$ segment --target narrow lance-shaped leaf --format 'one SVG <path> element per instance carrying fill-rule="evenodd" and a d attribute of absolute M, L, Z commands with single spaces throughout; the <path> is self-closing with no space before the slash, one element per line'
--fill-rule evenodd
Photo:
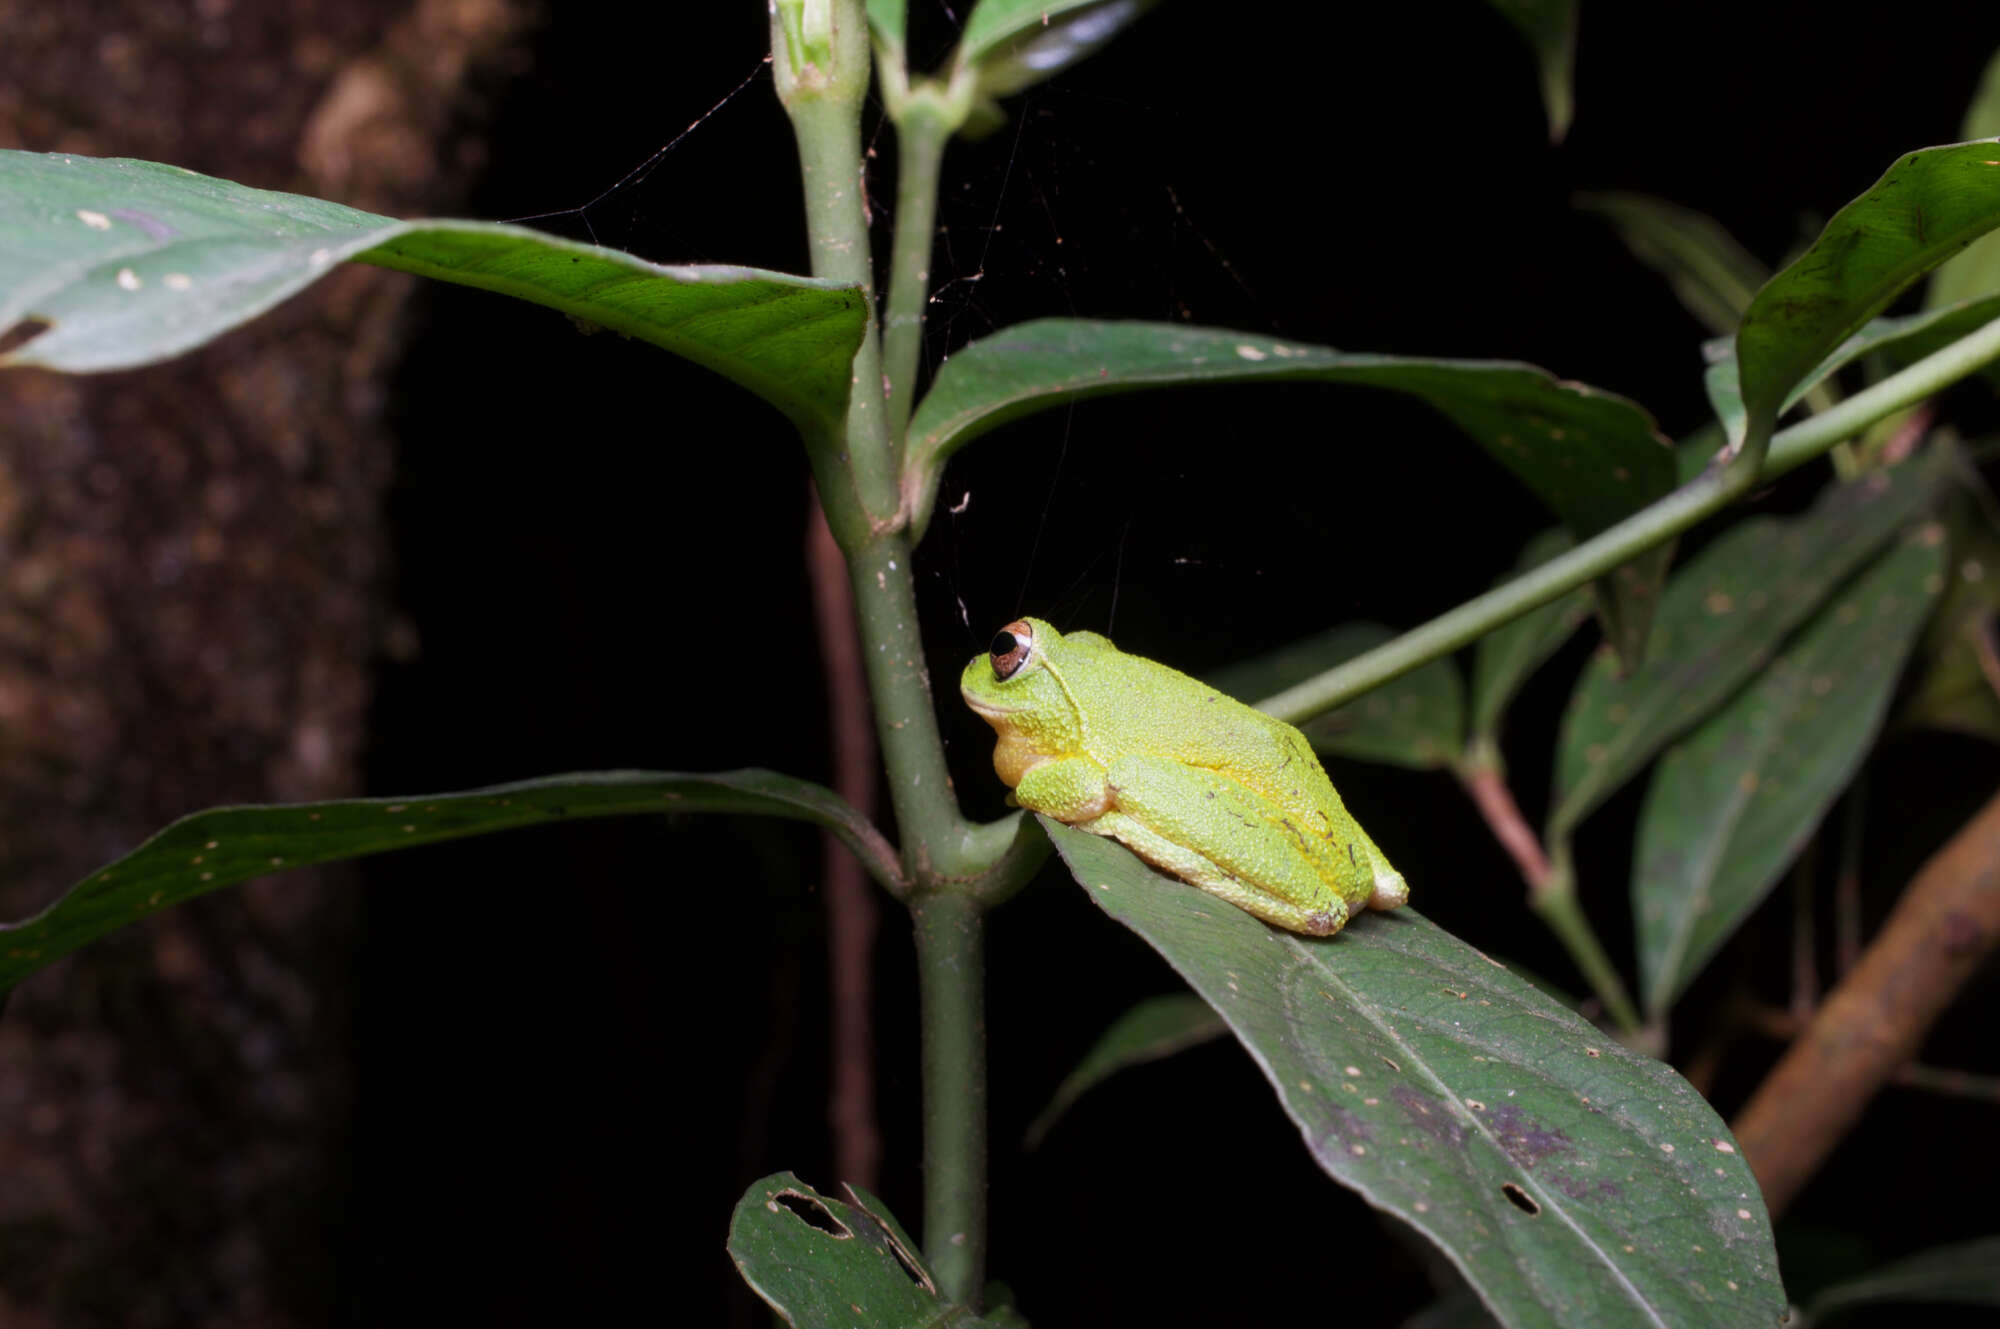
<path fill-rule="evenodd" d="M 1941 307 L 2000 293 L 2000 235 L 1988 234 L 1972 242 L 1964 252 L 1948 260 L 1934 272 L 1926 296 L 1926 306 Z M 1988 63 L 1961 126 L 1960 138 L 1968 140 L 2000 137 L 2000 51 Z"/>
<path fill-rule="evenodd" d="M 1225 330 L 1158 323 L 1049 319 L 1015 325 L 969 345 L 947 361 L 911 419 L 904 499 L 916 527 L 929 521 L 943 464 L 953 452 L 1003 423 L 1081 399 L 1167 386 L 1300 381 L 1375 387 L 1412 395 L 1445 415 L 1525 484 L 1580 538 L 1595 535 L 1675 488 L 1674 456 L 1645 410 L 1621 397 L 1553 376 L 1520 362 L 1447 360 L 1350 353 Z M 1663 551 L 1650 551 L 1600 581 L 1598 606 L 1609 638 L 1628 656 L 1637 656 L 1664 571 Z"/>
<path fill-rule="evenodd" d="M 1831 597 L 1760 675 L 1663 756 L 1651 781 L 1639 823 L 1633 889 L 1642 998 L 1651 1016 L 1662 1016 L 1719 947 L 1734 933 L 1800 851 L 1860 764 L 1878 731 L 1905 659 L 1942 586 L 1943 528 L 1931 522 L 1893 548 Z"/>
<path fill-rule="evenodd" d="M 1535 57 L 1552 142 L 1561 142 L 1573 117 L 1573 72 L 1576 44 L 1577 0 L 1491 0 L 1492 6 L 1509 20 L 1527 41 Z"/>
<path fill-rule="evenodd" d="M 1982 140 L 1915 151 L 1899 159 L 1872 188 L 1837 212 L 1805 254 L 1771 280 L 1754 299 L 1736 338 L 1745 419 L 1740 443 L 1753 450 L 1763 448 L 1790 393 L 1815 366 L 1921 276 L 2000 223 L 2000 140 Z"/>
<path fill-rule="evenodd" d="M 1156 0 L 981 0 L 966 21 L 958 49 L 958 64 L 975 69 L 979 92 L 991 97 L 1005 96 L 1050 78 L 1101 48 L 1150 7 Z"/>
<path fill-rule="evenodd" d="M 1707 715 L 1774 655 L 1779 645 L 1825 598 L 1931 498 L 1955 461 L 1950 449 L 1933 448 L 1897 467 L 1830 489 L 1809 513 L 1793 519 L 1752 518 L 1718 537 L 1669 581 L 1646 657 L 1630 677 L 1619 679 L 1611 661 L 1600 655 L 1586 671 L 1564 715 L 1556 762 L 1556 792 L 1547 839 L 1556 844 L 1670 741 Z"/>
<path fill-rule="evenodd" d="M 1473 675 L 1471 733 L 1490 746 L 1497 742 L 1507 706 L 1532 674 L 1570 638 L 1590 613 L 1589 593 L 1579 588 L 1518 617 L 1480 639 L 1476 649 Z M 1527 571 L 1572 548 L 1575 541 L 1566 530 L 1557 528 L 1541 532 L 1522 549 L 1511 576 Z"/>
<path fill-rule="evenodd" d="M 786 1171 L 753 1182 L 736 1205 L 729 1224 L 727 1250 L 742 1277 L 785 1323 L 799 1329 L 975 1329 L 988 1323 L 944 1298 L 917 1245 L 875 1196 L 851 1184 L 847 1202 L 822 1194 Z"/>
<path fill-rule="evenodd" d="M 598 817 L 689 812 L 753 813 L 808 821 L 835 833 L 885 885 L 900 881 L 896 855 L 871 824 L 836 794 L 809 782 L 769 771 L 750 769 L 709 775 L 634 771 L 573 774 L 442 795 L 210 809 L 175 821 L 135 850 L 87 877 L 39 913 L 18 923 L 0 924 L 0 991 L 103 934 L 194 897 L 274 872 L 538 824 Z"/>
<path fill-rule="evenodd" d="M 1863 1276 L 1834 1285 L 1819 1294 L 1810 1302 L 1806 1323 L 1814 1329 L 1834 1321 L 1848 1309 L 1869 1305 L 1896 1304 L 1951 1304 L 2000 1308 L 2000 1234 L 1928 1250 L 1890 1263 Z"/>
<path fill-rule="evenodd" d="M 1215 897 L 1157 874 L 1115 842 L 1044 821 L 1059 851 L 1093 902 L 1151 944 L 1222 1017 L 1262 1070 L 1323 1171 L 1435 1241 L 1502 1322 L 1516 1325 L 1726 1327 L 1776 1323 L 1786 1305 L 1759 1188 L 1724 1124 L 1697 1092 L 1667 1066 L 1629 1051 L 1495 963 L 1408 909 L 1358 918 L 1334 938 L 1312 939 L 1273 929 Z M 1438 882 L 1435 890 L 1476 890 L 1480 883 Z"/>
<path fill-rule="evenodd" d="M 1758 289 L 1770 279 L 1769 269 L 1746 250 L 1711 216 L 1656 198 L 1634 193 L 1607 192 L 1578 195 L 1576 206 L 1604 217 L 1616 230 L 1633 255 L 1664 277 L 1683 306 L 1713 333 L 1733 333 Z"/>
<path fill-rule="evenodd" d="M 1449 766 L 1461 753 L 1464 735 L 1464 688 L 1457 666 L 1447 657 L 1433 660 L 1332 711 L 1305 720 L 1299 725 L 1316 750 L 1329 754 L 1420 769 Z M 1208 675 L 1210 686 L 1247 704 L 1288 689 L 1393 638 L 1393 631 L 1377 623 L 1348 623 Z"/>
<path fill-rule="evenodd" d="M 1167 1057 L 1223 1036 L 1228 1031 L 1219 1016 L 1200 998 L 1188 993 L 1175 993 L 1144 999 L 1120 1016 L 1100 1036 L 1056 1090 L 1050 1101 L 1026 1131 L 1026 1147 L 1036 1148 L 1051 1128 L 1083 1094 L 1123 1070 Z"/>
<path fill-rule="evenodd" d="M 293 295 L 345 260 L 366 262 L 522 298 L 659 346 L 727 376 L 771 402 L 805 429 L 824 432 L 844 420 L 853 357 L 867 322 L 866 304 L 855 289 L 786 274 L 736 267 L 670 267 L 510 225 L 464 221 L 398 221 L 308 197 L 253 189 L 158 163 L 0 150 L 0 330 L 47 325 L 0 362 L 83 373 L 154 363 L 199 346 Z"/>

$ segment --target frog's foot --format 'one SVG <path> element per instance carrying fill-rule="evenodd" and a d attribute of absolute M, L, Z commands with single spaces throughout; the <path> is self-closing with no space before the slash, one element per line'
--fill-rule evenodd
<path fill-rule="evenodd" d="M 1409 888 L 1403 876 L 1392 869 L 1380 867 L 1375 874 L 1372 891 L 1368 901 L 1368 907 L 1378 911 L 1390 910 L 1405 904 L 1409 897 Z"/>

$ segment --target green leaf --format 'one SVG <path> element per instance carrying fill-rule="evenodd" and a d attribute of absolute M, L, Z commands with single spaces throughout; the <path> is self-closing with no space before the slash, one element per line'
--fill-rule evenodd
<path fill-rule="evenodd" d="M 1641 994 L 1649 1016 L 1662 1017 L 1718 948 L 1736 931 L 1803 847 L 1859 766 L 1878 732 L 1906 656 L 1943 586 L 1943 526 L 1929 522 L 1913 537 L 1897 544 L 1833 596 L 1757 678 L 1664 755 L 1649 787 L 1639 822 L 1633 888 Z"/>
<path fill-rule="evenodd" d="M 1520 362 L 1444 360 L 1348 353 L 1225 330 L 1159 323 L 1048 319 L 1015 325 L 968 346 L 946 361 L 911 420 L 905 493 L 913 522 L 921 526 L 932 512 L 942 465 L 957 449 L 1006 422 L 1082 399 L 1166 386 L 1295 381 L 1314 381 L 1384 388 L 1417 397 L 1449 418 L 1534 491 L 1580 539 L 1596 534 L 1674 489 L 1674 456 L 1645 411 L 1624 398 L 1556 377 Z M 1617 648 L 1636 657 L 1666 563 L 1654 550 L 1599 581 L 1599 611 Z"/>
<path fill-rule="evenodd" d="M 1472 688 L 1472 733 L 1474 743 L 1497 744 L 1506 708 L 1536 670 L 1570 638 L 1590 613 L 1590 597 L 1584 589 L 1578 588 L 1512 620 L 1480 639 L 1476 649 Z M 1566 530 L 1555 528 L 1540 533 L 1525 545 L 1507 579 L 1536 567 L 1573 547 L 1574 539 Z"/>
<path fill-rule="evenodd" d="M 0 991 L 104 934 L 182 901 L 274 872 L 526 826 L 599 817 L 690 812 L 749 813 L 809 821 L 836 834 L 885 885 L 901 879 L 895 853 L 872 825 L 836 794 L 809 782 L 769 771 L 748 769 L 711 774 L 620 771 L 557 776 L 449 794 L 210 809 L 175 821 L 135 850 L 88 876 L 30 919 L 0 926 Z"/>
<path fill-rule="evenodd" d="M 806 278 L 739 267 L 665 267 L 613 250 L 566 241 L 516 226 L 464 221 L 397 221 L 309 197 L 257 190 L 158 163 L 0 150 L 0 331 L 41 322 L 48 327 L 0 361 L 76 373 L 155 363 L 199 346 L 277 304 L 350 259 L 522 298 L 661 347 L 723 374 L 768 400 L 805 429 L 825 431 L 844 421 L 853 357 L 867 322 L 865 302 L 856 290 Z"/>
<path fill-rule="evenodd" d="M 1933 275 L 1926 296 L 1927 306 L 1940 307 L 2000 292 L 2000 235 L 1988 235 L 1974 241 L 1964 252 L 1946 261 Z M 1961 127 L 1960 138 L 1970 140 L 2000 136 L 2000 51 L 1988 63 Z"/>
<path fill-rule="evenodd" d="M 1945 596 L 1918 652 L 1926 662 L 1898 718 L 1901 723 L 1948 730 L 2000 742 L 2000 650 L 2000 534 L 1970 503 L 1963 503 L 1952 518 L 1951 556 Z"/>
<path fill-rule="evenodd" d="M 1318 752 L 1424 770 L 1448 766 L 1460 755 L 1464 736 L 1464 688 L 1457 668 L 1447 656 L 1410 671 L 1338 709 L 1306 720 L 1299 726 Z M 1250 704 L 1296 685 L 1395 637 L 1391 629 L 1372 623 L 1345 624 L 1211 674 L 1206 680 L 1215 689 Z"/>
<path fill-rule="evenodd" d="M 1643 194 L 1608 192 L 1577 195 L 1575 206 L 1601 216 L 1614 227 L 1633 255 L 1664 277 L 1682 305 L 1714 334 L 1733 333 L 1756 293 L 1770 278 L 1770 270 L 1740 245 L 1721 224 L 1705 214 Z"/>
<path fill-rule="evenodd" d="M 1025 1145 L 1031 1149 L 1038 1147 L 1054 1124 L 1086 1092 L 1123 1070 L 1167 1057 L 1218 1038 L 1227 1032 L 1221 1018 L 1201 999 L 1185 992 L 1147 998 L 1126 1011 L 1106 1029 L 1058 1087 L 1047 1105 L 1026 1131 Z"/>
<path fill-rule="evenodd" d="M 981 0 L 968 19 L 961 36 L 957 64 L 976 68 L 979 93 L 989 97 L 1005 96 L 1045 80 L 1094 53 L 1147 10 L 1157 0 Z"/>
<path fill-rule="evenodd" d="M 753 1182 L 734 1208 L 726 1247 L 744 1281 L 789 1325 L 802 1329 L 971 1329 L 989 1323 L 943 1298 L 917 1246 L 876 1197 L 850 1184 L 846 1202 L 821 1194 L 786 1171 Z"/>
<path fill-rule="evenodd" d="M 1870 190 L 1838 211 L 1805 254 L 1770 280 L 1753 301 L 1735 338 L 1745 419 L 1740 442 L 1752 450 L 1764 447 L 1792 390 L 1824 359 L 1919 277 L 2000 223 L 2000 139 L 1917 150 L 1899 159 Z"/>
<path fill-rule="evenodd" d="M 1865 355 L 1880 354 L 1893 365 L 1908 365 L 1981 328 L 2000 315 L 2000 294 L 1903 317 L 1873 319 L 1836 348 L 1796 384 L 1778 408 L 1781 416 L 1830 376 Z M 1702 347 L 1708 366 L 1703 383 L 1711 404 L 1730 439 L 1742 438 L 1747 427 L 1747 410 L 1741 394 L 1734 343 L 1718 337 Z"/>
<path fill-rule="evenodd" d="M 1561 142 L 1573 117 L 1573 71 L 1575 59 L 1577 19 L 1577 0 L 1491 0 L 1492 6 L 1516 26 L 1535 54 L 1551 141 Z"/>
<path fill-rule="evenodd" d="M 1794 519 L 1750 518 L 1724 532 L 1668 581 L 1655 629 L 1640 667 L 1622 681 L 1602 653 L 1584 673 L 1564 715 L 1556 763 L 1555 796 L 1547 838 L 1552 845 L 1566 841 L 1570 831 L 1668 743 L 1718 706 L 1774 655 L 1780 642 L 1812 614 L 1821 601 L 1931 498 L 1956 461 L 1950 449 L 1934 448 L 1893 469 L 1829 488 L 1810 512 Z"/>
<path fill-rule="evenodd" d="M 1807 1322 L 1815 1327 L 1854 1307 L 1875 1304 L 1954 1304 L 2000 1308 L 2000 1236 L 1990 1236 L 1928 1250 L 1890 1263 L 1856 1279 L 1841 1282 L 1821 1292 L 1809 1304 Z"/>
<path fill-rule="evenodd" d="M 1323 1171 L 1435 1241 L 1503 1323 L 1526 1326 L 1729 1326 L 1776 1323 L 1786 1304 L 1759 1189 L 1726 1127 L 1696 1091 L 1667 1067 L 1630 1051 L 1409 909 L 1361 917 L 1333 938 L 1312 939 L 1272 929 L 1211 895 L 1155 873 L 1116 842 L 1043 821 L 1075 878 L 1098 907 L 1145 939 L 1221 1015 L 1266 1075 Z"/>

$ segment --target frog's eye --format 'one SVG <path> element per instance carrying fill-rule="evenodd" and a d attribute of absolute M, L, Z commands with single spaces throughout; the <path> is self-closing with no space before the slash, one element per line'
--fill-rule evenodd
<path fill-rule="evenodd" d="M 990 645 L 990 657 L 996 680 L 1006 680 L 1018 672 L 1031 657 L 1033 650 L 1033 631 L 1030 625 L 1022 620 L 1008 625 L 998 632 Z"/>

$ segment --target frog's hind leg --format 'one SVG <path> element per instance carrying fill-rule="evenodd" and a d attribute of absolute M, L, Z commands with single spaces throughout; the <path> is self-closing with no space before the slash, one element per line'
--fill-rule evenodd
<path fill-rule="evenodd" d="M 1085 828 L 1119 839 L 1149 861 L 1279 927 L 1319 937 L 1337 932 L 1348 920 L 1350 905 L 1312 854 L 1319 847 L 1278 816 L 1271 805 L 1240 784 L 1217 773 L 1148 757 L 1128 756 L 1113 762 L 1107 780 L 1116 807 Z"/>
<path fill-rule="evenodd" d="M 1084 824 L 1081 828 L 1117 839 L 1149 863 L 1277 927 L 1307 935 L 1324 936 L 1339 931 L 1349 917 L 1346 904 L 1329 890 L 1323 906 L 1311 908 L 1293 904 L 1253 887 L 1195 851 L 1176 844 L 1144 826 L 1128 814 L 1113 811 Z"/>

